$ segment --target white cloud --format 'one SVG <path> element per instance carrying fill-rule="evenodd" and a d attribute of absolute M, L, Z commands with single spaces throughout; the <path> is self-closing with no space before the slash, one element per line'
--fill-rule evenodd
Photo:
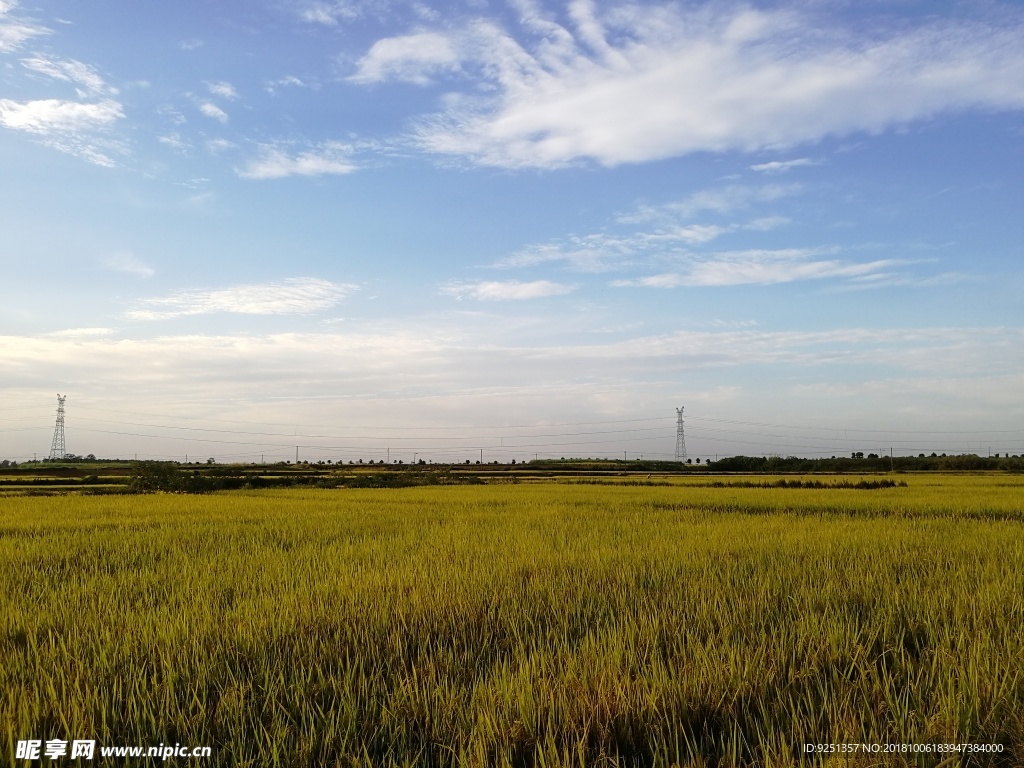
<path fill-rule="evenodd" d="M 677 252 L 686 247 L 708 243 L 738 228 L 732 225 L 691 224 L 665 226 L 653 231 L 618 235 L 599 233 L 583 236 L 573 236 L 563 240 L 529 247 L 499 261 L 492 266 L 502 268 L 523 267 L 552 262 L 564 262 L 575 270 L 585 272 L 600 272 L 624 268 L 642 261 L 656 253 L 665 254 Z"/>
<path fill-rule="evenodd" d="M 23 102 L 17 102 L 7 99 L 0 99 L 0 125 L 39 137 L 42 144 L 82 158 L 94 164 L 109 167 L 116 164 L 107 152 L 114 150 L 120 152 L 125 148 L 116 142 L 101 138 L 98 133 L 109 128 L 124 115 L 120 104 L 113 100 L 89 103 L 52 99 Z"/>
<path fill-rule="evenodd" d="M 228 140 L 220 138 L 218 139 L 213 139 L 206 142 L 206 147 L 211 153 L 218 154 L 224 151 L 235 148 L 238 145 Z"/>
<path fill-rule="evenodd" d="M 117 94 L 116 89 L 110 88 L 93 67 L 73 59 L 65 60 L 36 56 L 29 58 L 22 59 L 21 63 L 27 69 L 54 79 L 72 83 L 79 87 L 79 96 L 84 98 L 90 95 L 101 94 Z"/>
<path fill-rule="evenodd" d="M 47 135 L 57 133 L 75 133 L 107 127 L 124 116 L 121 106 L 117 101 L 107 100 L 96 103 L 86 103 L 53 99 L 18 102 L 7 99 L 0 99 L 0 124 L 12 129 L 40 135 Z"/>
<path fill-rule="evenodd" d="M 593 234 L 585 236 L 573 236 L 560 241 L 530 246 L 497 262 L 493 266 L 500 268 L 511 268 L 526 267 L 555 262 L 563 262 L 575 270 L 582 272 L 602 272 L 621 268 L 631 263 L 637 254 L 638 243 L 628 237 L 618 237 L 602 234 Z"/>
<path fill-rule="evenodd" d="M 128 318 L 138 320 L 158 320 L 186 316 L 220 313 L 267 315 L 309 314 L 334 306 L 358 288 L 354 285 L 338 283 L 312 278 L 291 278 L 273 283 L 240 285 L 218 290 L 185 291 L 167 297 L 142 300 L 136 308 L 126 313 Z"/>
<path fill-rule="evenodd" d="M 328 26 L 336 26 L 342 22 L 358 19 L 364 14 L 367 3 L 356 0 L 338 0 L 334 2 L 317 2 L 311 3 L 300 9 L 299 16 L 303 21 Z M 385 4 L 378 0 L 371 6 L 380 9 Z"/>
<path fill-rule="evenodd" d="M 818 165 L 820 162 L 809 158 L 799 158 L 786 161 L 774 161 L 758 164 L 751 165 L 750 170 L 772 174 L 783 173 L 793 168 L 800 167 Z"/>
<path fill-rule="evenodd" d="M 83 328 L 74 328 L 57 331 L 46 334 L 48 338 L 66 339 L 87 338 L 91 338 L 109 336 L 114 333 L 114 329 L 103 327 L 87 327 Z"/>
<path fill-rule="evenodd" d="M 279 147 L 272 145 L 262 145 L 260 157 L 249 162 L 247 166 L 236 171 L 240 177 L 248 179 L 276 179 L 295 175 L 304 176 L 316 176 L 328 174 L 346 174 L 355 171 L 358 167 L 351 158 L 353 151 L 352 146 L 336 142 L 327 142 L 314 148 L 295 154 L 289 154 Z"/>
<path fill-rule="evenodd" d="M 752 231 L 770 231 L 790 223 L 791 219 L 781 216 L 768 216 L 755 219 L 746 224 L 743 228 Z"/>
<path fill-rule="evenodd" d="M 443 293 L 460 298 L 467 297 L 482 301 L 524 300 L 567 294 L 575 290 L 575 286 L 560 284 L 544 280 L 530 282 L 510 281 L 485 281 L 474 283 L 452 282 L 441 287 Z"/>
<path fill-rule="evenodd" d="M 31 20 L 17 17 L 11 14 L 18 5 L 14 0 L 3 0 L 0 4 L 0 52 L 9 53 L 20 49 L 25 42 L 33 38 L 50 34 L 51 30 Z"/>
<path fill-rule="evenodd" d="M 210 93 L 216 96 L 230 100 L 235 100 L 240 97 L 233 85 L 227 82 L 222 81 L 220 82 L 207 82 L 206 84 Z"/>
<path fill-rule="evenodd" d="M 454 68 L 458 63 L 460 58 L 450 37 L 441 33 L 423 32 L 410 35 L 384 39 L 375 43 L 366 55 L 359 60 L 357 72 L 349 78 L 353 83 L 375 83 L 387 80 L 400 80 L 422 85 L 429 83 L 433 73 Z"/>
<path fill-rule="evenodd" d="M 157 136 L 157 141 L 178 151 L 184 151 L 188 149 L 190 145 L 189 142 L 176 132 L 171 133 L 163 136 Z"/>
<path fill-rule="evenodd" d="M 287 75 L 287 76 L 266 82 L 265 89 L 269 94 L 276 94 L 279 89 L 286 87 L 301 87 L 318 89 L 319 85 L 316 81 L 304 80 L 293 75 Z"/>
<path fill-rule="evenodd" d="M 219 107 L 211 102 L 205 102 L 199 105 L 199 109 L 201 113 L 222 123 L 226 123 L 229 119 L 228 114 Z"/>
<path fill-rule="evenodd" d="M 777 185 L 733 186 L 700 191 L 678 201 L 656 206 L 644 205 L 617 217 L 616 222 L 621 225 L 650 225 L 646 230 L 617 234 L 603 232 L 582 236 L 575 235 L 558 241 L 528 247 L 497 262 L 493 266 L 502 268 L 523 267 L 562 261 L 577 271 L 600 272 L 634 266 L 657 256 L 687 253 L 686 247 L 703 245 L 730 233 L 743 230 L 768 231 L 789 221 L 781 216 L 762 217 L 747 223 L 728 222 L 723 224 L 685 223 L 700 213 L 726 214 L 796 194 L 802 189 L 799 185 Z"/>
<path fill-rule="evenodd" d="M 763 10 L 719 4 L 670 6 L 618 6 L 601 13 L 584 0 L 570 4 L 571 25 L 563 26 L 537 12 L 524 16 L 527 44 L 489 22 L 470 24 L 457 31 L 423 31 L 377 41 L 358 65 L 353 81 L 369 83 L 386 79 L 428 83 L 441 70 L 479 73 L 476 87 L 449 95 L 441 112 L 421 120 L 412 139 L 425 151 L 466 158 L 486 166 L 555 168 L 586 158 L 608 166 L 655 160 L 694 152 L 778 149 L 861 132 L 876 133 L 944 113 L 974 109 L 1013 110 L 1024 108 L 1024 28 L 1015 17 L 995 23 L 965 19 L 949 23 L 930 21 L 878 35 L 836 28 L 808 11 Z"/>
<path fill-rule="evenodd" d="M 782 249 L 778 250 L 751 250 L 719 253 L 693 257 L 683 271 L 659 274 L 632 280 L 620 280 L 611 282 L 615 287 L 647 287 L 666 288 L 700 286 L 766 285 L 805 280 L 837 278 L 866 280 L 876 276 L 885 276 L 885 270 L 901 263 L 895 260 L 878 260 L 870 262 L 854 263 L 831 259 L 814 259 L 830 251 L 826 249 Z"/>
<path fill-rule="evenodd" d="M 799 194 L 803 189 L 799 184 L 770 184 L 758 186 L 732 185 L 698 191 L 681 200 L 655 206 L 645 205 L 618 217 L 618 222 L 633 224 L 654 221 L 688 219 L 705 212 L 722 215 L 745 209 L 757 204 L 771 202 Z"/>
<path fill-rule="evenodd" d="M 110 270 L 145 278 L 149 278 L 155 274 L 155 270 L 132 253 L 127 251 L 123 251 L 111 255 L 103 259 L 102 263 L 104 267 Z"/>

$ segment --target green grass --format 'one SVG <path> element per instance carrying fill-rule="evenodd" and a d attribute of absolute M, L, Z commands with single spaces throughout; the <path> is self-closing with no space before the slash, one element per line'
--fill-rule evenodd
<path fill-rule="evenodd" d="M 818 763 L 800 752 L 805 742 L 996 742 L 1005 746 L 1001 760 L 974 759 L 970 764 L 1024 765 L 1024 477 L 906 477 L 909 488 L 870 489 L 699 488 L 697 478 L 662 487 L 543 484 L 433 488 L 259 491 L 199 496 L 0 498 L 0 725 L 7 737 L 0 760 L 13 760 L 16 739 L 95 738 L 99 743 L 212 745 L 212 765 L 581 765 L 782 766 Z M 937 765 L 940 756 L 882 756 L 849 765 Z"/>

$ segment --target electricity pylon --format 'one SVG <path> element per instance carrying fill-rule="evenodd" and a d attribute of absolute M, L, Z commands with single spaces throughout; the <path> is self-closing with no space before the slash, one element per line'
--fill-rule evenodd
<path fill-rule="evenodd" d="M 56 423 L 49 458 L 51 460 L 62 460 L 66 457 L 65 432 L 64 428 L 65 412 L 65 404 L 66 396 L 62 396 L 57 394 L 58 404 Z"/>
<path fill-rule="evenodd" d="M 684 407 L 677 408 L 677 429 L 675 455 L 675 460 L 679 462 L 685 462 L 687 458 L 687 453 L 685 441 L 683 413 Z"/>

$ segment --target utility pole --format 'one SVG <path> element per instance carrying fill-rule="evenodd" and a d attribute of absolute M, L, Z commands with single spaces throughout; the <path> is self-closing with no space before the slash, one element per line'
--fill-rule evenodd
<path fill-rule="evenodd" d="M 483 450 L 481 447 L 480 452 L 480 464 L 483 464 Z"/>
<path fill-rule="evenodd" d="M 300 447 L 296 446 L 295 461 L 296 466 L 299 462 L 299 448 Z"/>

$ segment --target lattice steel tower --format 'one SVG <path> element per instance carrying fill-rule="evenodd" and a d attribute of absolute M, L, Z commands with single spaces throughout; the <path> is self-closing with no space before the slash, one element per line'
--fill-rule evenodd
<path fill-rule="evenodd" d="M 677 408 L 677 429 L 675 455 L 675 460 L 681 462 L 685 462 L 687 458 L 687 454 L 684 431 L 683 407 Z"/>
<path fill-rule="evenodd" d="M 65 404 L 66 396 L 62 396 L 57 394 L 58 403 L 57 416 L 51 449 L 49 457 L 50 460 L 61 460 L 65 458 L 66 452 L 64 423 L 65 415 Z"/>

